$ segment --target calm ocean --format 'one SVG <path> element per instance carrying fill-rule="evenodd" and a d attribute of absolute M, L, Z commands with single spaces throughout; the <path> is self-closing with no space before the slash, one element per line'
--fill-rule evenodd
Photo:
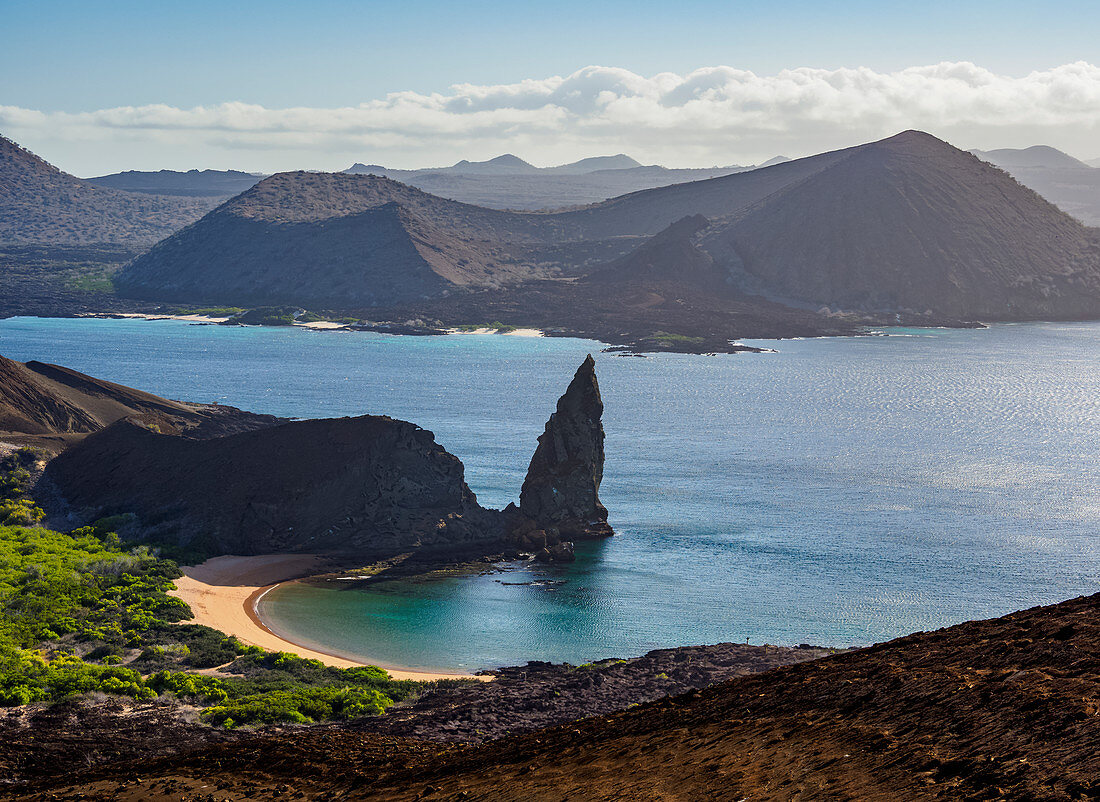
<path fill-rule="evenodd" d="M 1001 325 L 985 330 L 891 330 L 891 336 L 754 343 L 778 349 L 779 354 L 632 358 L 600 354 L 598 342 L 466 334 L 436 338 L 191 325 L 183 322 L 14 318 L 0 321 L 0 355 L 53 362 L 163 395 L 297 417 L 384 414 L 415 421 L 465 462 L 468 482 L 483 504 L 498 507 L 515 500 L 538 434 L 584 354 L 594 352 L 606 406 L 607 458 L 602 496 L 618 536 L 581 547 L 576 564 L 432 581 L 386 583 L 363 592 L 341 584 L 284 586 L 264 598 L 262 613 L 276 631 L 327 650 L 395 666 L 470 670 L 539 659 L 578 662 L 677 645 L 719 642 L 864 644 L 1100 590 L 1100 324 Z"/>

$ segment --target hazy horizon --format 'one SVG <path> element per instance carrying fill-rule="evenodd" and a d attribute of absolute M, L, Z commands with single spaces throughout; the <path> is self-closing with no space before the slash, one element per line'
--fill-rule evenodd
<path fill-rule="evenodd" d="M 643 163 L 675 168 L 704 168 L 759 164 L 777 156 L 798 158 L 880 139 L 910 129 L 924 130 L 966 151 L 1049 145 L 1085 162 L 1100 156 L 1100 67 L 1081 62 L 1018 78 L 999 76 L 968 63 L 931 65 L 883 75 L 867 69 L 788 70 L 770 77 L 728 67 L 701 68 L 683 76 L 662 73 L 648 79 L 618 68 L 588 67 L 569 75 L 505 86 L 455 85 L 450 96 L 397 92 L 352 108 L 268 108 L 235 102 L 184 109 L 158 104 L 78 112 L 48 112 L 0 104 L 0 132 L 65 171 L 83 177 L 133 170 L 232 169 L 260 173 L 300 170 L 340 171 L 357 162 L 401 169 L 447 167 L 463 159 L 480 162 L 509 152 L 540 168 L 623 152 Z"/>
<path fill-rule="evenodd" d="M 475 1 L 460 7 L 429 1 L 399 6 L 348 0 L 323 0 L 309 5 L 245 0 L 230 7 L 203 0 L 172 8 L 123 0 L 107 7 L 62 0 L 6 8 L 0 44 L 0 131 L 69 173 L 90 176 L 127 170 L 233 169 L 267 173 L 294 169 L 341 170 L 358 161 L 405 169 L 442 166 L 512 153 L 540 167 L 623 152 L 645 164 L 696 167 L 757 164 L 779 154 L 794 158 L 874 140 L 915 127 L 968 150 L 1048 144 L 1087 162 L 1100 157 L 1100 5 L 1071 0 L 1054 7 L 1027 0 L 934 0 L 913 8 L 886 7 L 863 0 L 788 3 L 774 8 L 690 0 L 672 6 L 611 0 L 597 4 L 563 0 L 549 8 Z"/>

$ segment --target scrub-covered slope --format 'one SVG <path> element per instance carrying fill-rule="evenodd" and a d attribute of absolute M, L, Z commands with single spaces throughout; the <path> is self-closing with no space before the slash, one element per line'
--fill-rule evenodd
<path fill-rule="evenodd" d="M 7 138 L 0 136 L 0 245 L 34 245 L 63 246 L 101 244 L 121 245 L 136 250 L 145 248 L 178 229 L 200 218 L 210 207 L 210 203 L 196 199 L 134 194 L 96 186 L 59 170 Z"/>

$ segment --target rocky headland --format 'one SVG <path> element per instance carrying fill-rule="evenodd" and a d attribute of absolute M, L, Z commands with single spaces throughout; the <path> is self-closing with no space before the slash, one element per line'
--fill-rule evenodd
<path fill-rule="evenodd" d="M 107 516 L 132 515 L 127 534 L 149 542 L 171 544 L 206 555 L 290 552 L 339 555 L 357 565 L 414 553 L 413 563 L 528 554 L 550 562 L 572 559 L 572 540 L 612 534 L 598 494 L 604 463 L 601 396 L 591 355 L 577 371 L 540 439 L 521 493 L 521 504 L 502 511 L 483 508 L 464 480 L 462 461 L 435 442 L 434 434 L 414 424 L 382 416 L 292 421 L 221 407 L 172 401 L 53 365 L 0 359 L 0 439 L 21 444 L 46 445 L 54 456 L 37 485 L 38 494 L 55 519 L 71 529 Z"/>

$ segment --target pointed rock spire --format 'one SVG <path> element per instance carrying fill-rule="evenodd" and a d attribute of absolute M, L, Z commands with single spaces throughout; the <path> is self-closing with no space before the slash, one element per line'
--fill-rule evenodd
<path fill-rule="evenodd" d="M 540 528 L 556 527 L 563 539 L 613 534 L 606 521 L 608 513 L 597 496 L 603 473 L 604 453 L 604 432 L 601 420 L 603 408 L 593 357 L 589 354 L 576 373 L 566 392 L 558 401 L 556 411 L 550 416 L 532 459 L 521 491 L 520 511 Z"/>

